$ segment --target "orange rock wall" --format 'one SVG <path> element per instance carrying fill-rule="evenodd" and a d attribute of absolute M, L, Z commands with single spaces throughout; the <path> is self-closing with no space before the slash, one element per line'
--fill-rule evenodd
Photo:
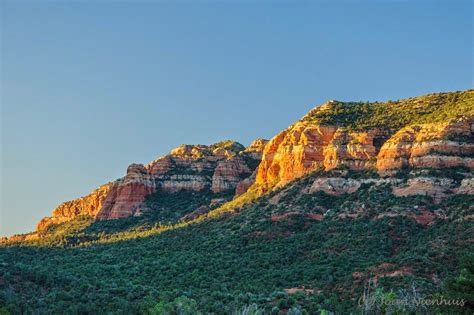
<path fill-rule="evenodd" d="M 229 191 L 234 192 L 239 184 L 249 178 L 251 182 L 247 184 L 248 188 L 253 182 L 254 177 L 250 177 L 254 171 L 247 163 L 247 160 L 260 160 L 263 148 L 267 141 L 262 139 L 257 139 L 251 145 L 240 152 L 235 152 L 229 149 L 200 145 L 182 145 L 172 150 L 170 154 L 151 162 L 147 165 L 133 164 L 128 167 L 126 176 L 116 181 L 102 186 L 88 195 L 62 204 L 55 209 L 52 216 L 42 219 L 37 226 L 38 231 L 45 229 L 49 224 L 66 222 L 77 216 L 84 215 L 94 217 L 99 220 L 113 219 L 139 215 L 144 211 L 142 204 L 147 195 L 154 193 L 159 189 L 168 192 L 174 192 L 182 189 L 188 190 L 218 193 Z M 242 184 L 240 188 L 242 192 Z"/>
<path fill-rule="evenodd" d="M 474 169 L 474 142 L 474 118 L 462 118 L 454 122 L 438 124 L 425 124 L 406 127 L 391 135 L 386 132 L 376 129 L 368 130 L 364 132 L 351 132 L 344 128 L 333 126 L 324 126 L 305 121 L 300 121 L 286 129 L 271 139 L 264 149 L 262 159 L 257 172 L 255 184 L 261 187 L 281 186 L 294 179 L 318 169 L 330 170 L 342 166 L 355 170 L 364 170 L 373 169 L 381 172 L 408 167 L 413 168 L 438 168 L 463 167 Z M 379 148 L 377 143 L 383 143 Z"/>

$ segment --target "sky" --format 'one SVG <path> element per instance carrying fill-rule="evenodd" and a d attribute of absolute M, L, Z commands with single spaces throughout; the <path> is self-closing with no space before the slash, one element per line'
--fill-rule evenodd
<path fill-rule="evenodd" d="M 330 99 L 353 101 L 393 100 L 432 92 L 462 90 L 473 88 L 473 1 L 203 1 L 119 1 L 4 1 L 0 2 L 1 180 L 0 236 L 33 231 L 36 223 L 61 203 L 86 194 L 102 184 L 123 176 L 130 163 L 147 163 L 182 143 L 209 144 L 225 139 L 234 139 L 247 146 L 254 138 L 269 138 L 301 117 L 310 109 Z"/>

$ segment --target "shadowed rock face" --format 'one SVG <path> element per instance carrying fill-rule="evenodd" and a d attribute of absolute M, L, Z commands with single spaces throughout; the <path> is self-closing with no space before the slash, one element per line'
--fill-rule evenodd
<path fill-rule="evenodd" d="M 233 194 L 240 183 L 251 177 L 257 166 L 266 140 L 257 139 L 247 149 L 235 141 L 224 141 L 210 146 L 200 145 L 182 145 L 172 150 L 169 155 L 164 156 L 146 165 L 138 164 L 133 164 L 128 167 L 126 176 L 111 183 L 102 186 L 88 195 L 62 204 L 52 212 L 54 216 L 42 219 L 38 225 L 36 230 L 42 230 L 52 223 L 60 223 L 68 221 L 75 217 L 82 215 L 94 217 L 99 220 L 105 220 L 140 215 L 147 210 L 142 206 L 146 196 L 159 190 L 171 193 L 181 190 L 187 190 L 206 193 L 216 193 L 229 192 Z"/>
<path fill-rule="evenodd" d="M 103 219 L 127 217 L 136 214 L 140 213 L 139 205 L 143 202 L 146 196 L 156 191 L 156 185 L 153 176 L 149 173 L 142 164 L 133 164 L 128 167 L 126 176 L 112 184 L 108 193 L 105 199 L 102 207 L 96 216 L 99 219 Z"/>
<path fill-rule="evenodd" d="M 214 171 L 212 178 L 212 183 L 211 190 L 215 193 L 217 193 L 229 190 L 235 189 L 239 182 L 249 177 L 252 173 L 252 171 L 246 163 L 240 158 L 236 158 L 227 160 L 220 161 Z"/>

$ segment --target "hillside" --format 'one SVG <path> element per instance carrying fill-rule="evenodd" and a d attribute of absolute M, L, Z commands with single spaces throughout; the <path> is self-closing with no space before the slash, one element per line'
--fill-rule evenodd
<path fill-rule="evenodd" d="M 388 300 L 403 297 L 411 301 L 414 297 L 465 298 L 464 307 L 427 306 L 422 310 L 427 313 L 473 313 L 474 301 L 471 293 L 474 240 L 474 89 L 462 92 L 432 94 L 398 101 L 367 103 L 330 101 L 313 109 L 301 119 L 269 140 L 258 140 L 246 148 L 236 142 L 226 141 L 212 145 L 183 145 L 147 165 L 131 164 L 124 178 L 102 186 L 87 196 L 62 204 L 38 224 L 38 231 L 4 240 L 0 252 L 0 312 L 82 314 L 109 313 L 192 314 L 199 313 L 242 314 L 258 310 L 271 314 L 385 313 L 413 311 L 412 306 L 357 305 L 363 295 Z"/>
<path fill-rule="evenodd" d="M 260 159 L 266 140 L 257 139 L 247 148 L 236 142 L 228 140 L 207 146 L 203 145 L 182 145 L 174 149 L 170 153 L 151 162 L 146 165 L 138 164 L 133 164 L 129 166 L 124 177 L 104 185 L 87 195 L 71 201 L 64 202 L 53 210 L 53 215 L 42 219 L 37 226 L 37 232 L 23 237 L 19 234 L 16 238 L 36 239 L 43 234 L 47 234 L 47 229 L 53 224 L 67 222 L 79 216 L 85 216 L 98 220 L 114 219 L 140 215 L 151 209 L 157 213 L 159 220 L 174 221 L 199 208 L 204 211 L 219 205 L 245 190 L 248 185 L 245 180 L 253 176 Z M 186 200 L 188 204 L 178 211 L 167 200 L 175 199 L 176 191 L 180 196 L 179 200 Z"/>

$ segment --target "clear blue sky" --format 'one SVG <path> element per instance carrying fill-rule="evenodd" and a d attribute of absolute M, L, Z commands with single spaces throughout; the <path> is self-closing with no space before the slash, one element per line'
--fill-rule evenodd
<path fill-rule="evenodd" d="M 2 190 L 0 235 L 31 231 L 37 222 L 61 202 L 84 195 L 101 184 L 123 176 L 128 164 L 133 162 L 146 163 L 182 143 L 212 143 L 222 139 L 234 139 L 246 144 L 256 137 L 269 138 L 302 116 L 311 108 L 329 99 L 350 100 L 378 100 L 395 99 L 439 91 L 463 90 L 473 86 L 473 50 L 472 1 L 408 1 L 398 2 L 370 1 L 318 2 L 204 1 L 172 3 L 168 2 L 145 2 L 83 1 L 70 3 L 46 1 L 28 2 L 2 0 L 1 5 L 1 126 Z"/>

